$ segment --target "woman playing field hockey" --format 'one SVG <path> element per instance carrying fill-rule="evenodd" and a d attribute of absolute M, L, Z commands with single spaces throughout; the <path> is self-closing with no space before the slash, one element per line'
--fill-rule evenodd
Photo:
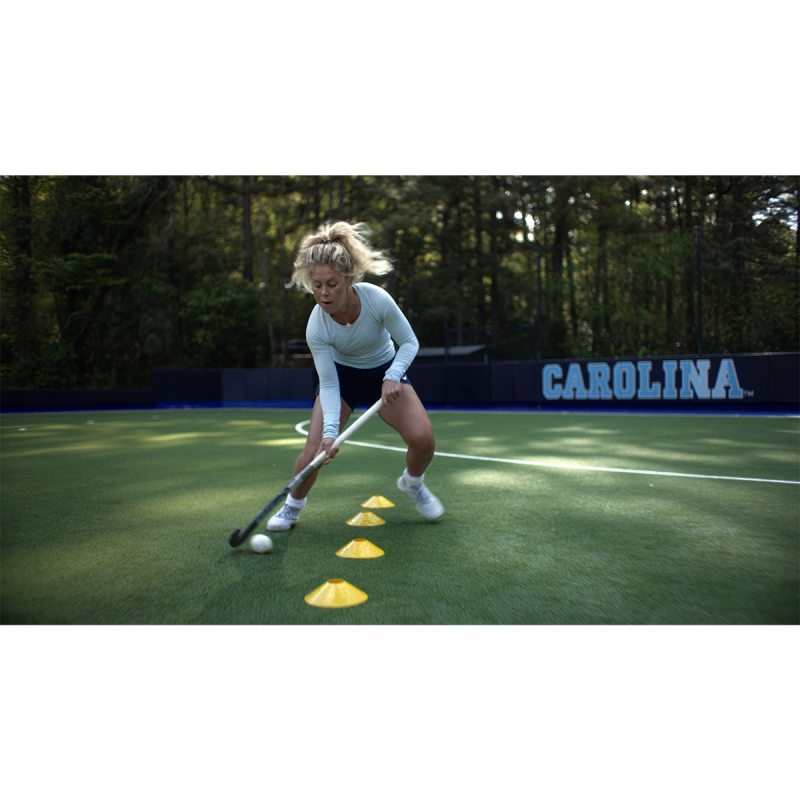
<path fill-rule="evenodd" d="M 382 275 L 394 269 L 384 254 L 370 246 L 366 224 L 339 222 L 324 225 L 301 241 L 289 285 L 312 294 L 316 303 L 307 321 L 306 338 L 313 358 L 319 384 L 313 407 L 306 445 L 295 463 L 295 475 L 323 451 L 328 455 L 325 464 L 337 454 L 333 444 L 355 407 L 382 399 L 381 418 L 398 432 L 407 446 L 405 469 L 397 481 L 397 487 L 412 499 L 418 512 L 426 519 L 434 522 L 445 513 L 442 504 L 424 484 L 424 474 L 434 455 L 435 437 L 428 414 L 405 374 L 418 351 L 418 342 L 410 324 L 391 296 L 384 289 L 362 280 L 367 274 Z M 269 531 L 287 530 L 295 526 L 317 476 L 316 470 L 290 492 L 283 507 L 266 523 Z"/>

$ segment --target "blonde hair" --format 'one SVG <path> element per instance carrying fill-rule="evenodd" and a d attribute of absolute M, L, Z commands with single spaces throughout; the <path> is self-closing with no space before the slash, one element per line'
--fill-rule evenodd
<path fill-rule="evenodd" d="M 291 280 L 285 288 L 295 287 L 303 291 L 312 292 L 311 278 L 310 273 L 314 266 L 326 264 L 337 270 L 344 276 L 352 276 L 355 283 L 361 281 L 366 274 L 382 275 L 392 271 L 393 266 L 384 253 L 371 247 L 368 238 L 370 230 L 365 223 L 356 223 L 352 224 L 341 221 L 321 225 L 314 233 L 308 234 L 302 240 L 293 265 L 294 269 Z"/>

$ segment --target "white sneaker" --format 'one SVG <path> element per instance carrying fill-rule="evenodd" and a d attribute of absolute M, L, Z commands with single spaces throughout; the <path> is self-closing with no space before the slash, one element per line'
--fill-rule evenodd
<path fill-rule="evenodd" d="M 397 479 L 397 487 L 414 501 L 417 511 L 426 519 L 430 521 L 434 521 L 440 518 L 444 513 L 444 507 L 437 497 L 430 492 L 422 481 L 416 486 L 411 486 L 406 483 L 404 474 Z"/>
<path fill-rule="evenodd" d="M 284 531 L 289 530 L 295 526 L 299 518 L 300 513 L 303 509 L 292 507 L 285 503 L 280 510 L 268 520 L 266 528 L 269 531 Z"/>

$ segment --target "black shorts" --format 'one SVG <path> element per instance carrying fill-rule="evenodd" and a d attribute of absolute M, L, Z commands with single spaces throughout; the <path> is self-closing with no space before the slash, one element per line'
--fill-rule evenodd
<path fill-rule="evenodd" d="M 355 368 L 335 363 L 338 376 L 340 396 L 353 411 L 359 406 L 370 406 L 378 400 L 381 396 L 384 377 L 392 362 L 390 361 L 383 365 L 375 368 Z M 399 382 L 410 384 L 407 375 L 403 375 Z M 318 382 L 314 396 L 319 395 L 320 387 Z"/>

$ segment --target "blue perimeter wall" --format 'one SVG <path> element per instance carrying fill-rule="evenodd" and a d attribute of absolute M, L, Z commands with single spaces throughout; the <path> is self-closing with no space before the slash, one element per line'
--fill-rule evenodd
<path fill-rule="evenodd" d="M 421 398 L 431 408 L 512 408 L 536 410 L 651 410 L 800 413 L 800 353 L 660 357 L 627 359 L 578 359 L 518 362 L 414 364 L 408 375 Z M 0 405 L 3 411 L 51 410 L 77 408 L 156 408 L 190 406 L 310 406 L 317 380 L 313 367 L 278 369 L 155 369 L 151 388 L 124 390 L 2 390 Z"/>

